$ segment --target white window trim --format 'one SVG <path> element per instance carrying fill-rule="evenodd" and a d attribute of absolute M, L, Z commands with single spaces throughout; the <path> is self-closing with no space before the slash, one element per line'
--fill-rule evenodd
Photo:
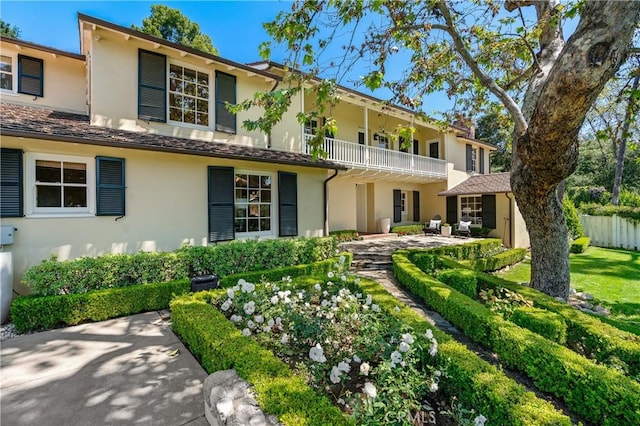
<path fill-rule="evenodd" d="M 60 155 L 41 153 L 26 153 L 25 158 L 26 182 L 27 186 L 26 191 L 26 217 L 38 218 L 71 217 L 90 217 L 95 216 L 96 206 L 95 159 L 91 157 L 84 157 Z M 36 160 L 60 161 L 82 163 L 86 164 L 87 182 L 87 207 L 80 207 L 40 208 L 36 207 L 36 185 L 35 168 Z"/>
<path fill-rule="evenodd" d="M 12 90 L 0 89 L 0 94 L 7 95 L 18 96 L 18 65 L 18 54 L 11 52 L 2 52 L 2 56 L 6 56 L 11 58 L 12 62 Z"/>
<path fill-rule="evenodd" d="M 458 209 L 459 215 L 458 220 L 459 222 L 464 215 L 465 217 L 465 212 L 462 211 L 462 198 L 464 197 L 468 198 L 472 197 L 476 198 L 480 198 L 480 210 L 476 210 L 481 213 L 480 214 L 480 219 L 481 221 L 482 213 L 482 194 L 471 194 L 467 195 L 462 195 L 458 196 Z M 471 227 L 478 227 L 478 228 L 482 226 L 482 224 L 471 223 Z"/>
<path fill-rule="evenodd" d="M 167 76 L 166 85 L 166 111 L 167 123 L 170 124 L 182 127 L 196 129 L 205 129 L 210 130 L 214 128 L 215 117 L 212 115 L 215 101 L 215 89 L 213 79 L 213 72 L 206 68 L 184 62 L 168 59 L 166 71 Z M 206 126 L 195 124 L 187 123 L 180 121 L 175 121 L 170 119 L 170 96 L 171 92 L 170 87 L 170 66 L 172 64 L 200 72 L 208 75 L 209 85 L 208 110 L 209 124 Z"/>
<path fill-rule="evenodd" d="M 270 231 L 257 231 L 239 232 L 235 231 L 236 238 L 241 239 L 254 238 L 258 237 L 263 238 L 272 238 L 276 237 L 275 223 L 276 215 L 280 213 L 276 211 L 278 204 L 276 199 L 278 186 L 276 184 L 275 174 L 271 172 L 252 170 L 236 169 L 234 172 L 234 223 L 235 221 L 236 195 L 235 194 L 235 175 L 240 174 L 267 176 L 271 177 L 271 200 L 270 202 L 271 206 Z M 235 228 L 235 222 L 234 224 L 234 230 Z"/>
<path fill-rule="evenodd" d="M 471 155 L 472 170 L 471 171 L 477 174 L 479 169 L 478 164 L 478 147 L 472 146 Z"/>

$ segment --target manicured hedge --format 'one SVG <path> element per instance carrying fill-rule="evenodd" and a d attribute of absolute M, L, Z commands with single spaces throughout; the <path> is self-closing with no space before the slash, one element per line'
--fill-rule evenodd
<path fill-rule="evenodd" d="M 522 371 L 532 378 L 537 388 L 562 398 L 570 408 L 594 423 L 607 425 L 640 424 L 640 385 L 617 371 L 594 363 L 570 350 L 505 320 L 479 303 L 414 267 L 408 267 L 408 252 L 400 250 L 393 254 L 395 276 L 399 281 L 460 329 L 473 340 L 481 343 L 496 352 L 507 366 Z"/>
<path fill-rule="evenodd" d="M 589 247 L 590 243 L 590 238 L 588 237 L 580 237 L 582 238 L 578 238 L 571 243 L 570 250 L 571 253 L 575 253 L 577 254 L 582 253 Z"/>
<path fill-rule="evenodd" d="M 88 321 L 100 321 L 126 315 L 167 308 L 171 299 L 176 295 L 185 293 L 190 291 L 190 281 L 185 280 L 92 291 L 87 293 L 67 295 L 41 296 L 28 295 L 16 298 L 11 305 L 11 316 L 17 331 L 23 332 L 41 329 L 48 329 L 60 326 L 74 325 Z"/>
<path fill-rule="evenodd" d="M 337 242 L 345 242 L 359 240 L 361 239 L 357 230 L 337 230 L 335 231 L 329 231 L 329 235 L 336 238 Z"/>
<path fill-rule="evenodd" d="M 510 249 L 492 256 L 484 258 L 478 258 L 474 260 L 465 260 L 459 262 L 461 263 L 470 266 L 470 268 L 478 271 L 495 271 L 522 261 L 528 252 L 526 249 L 518 248 Z"/>
<path fill-rule="evenodd" d="M 567 324 L 567 345 L 577 350 L 582 350 L 585 355 L 605 363 L 614 357 L 625 364 L 627 372 L 632 376 L 640 376 L 640 337 L 605 323 L 594 317 L 584 313 L 539 291 L 489 274 L 477 273 L 479 284 L 490 288 L 503 287 L 516 292 L 533 301 L 535 306 L 559 314 Z"/>
<path fill-rule="evenodd" d="M 240 376 L 254 386 L 257 401 L 266 413 L 276 415 L 284 425 L 344 425 L 355 424 L 348 418 L 326 397 L 318 395 L 299 377 L 295 376 L 288 366 L 249 337 L 242 336 L 241 332 L 205 299 L 216 298 L 225 294 L 219 291 L 205 292 L 177 298 L 171 302 L 172 327 L 186 344 L 208 373 L 234 368 Z"/>
<path fill-rule="evenodd" d="M 443 266 L 443 260 L 437 255 L 426 252 L 413 252 L 415 253 L 410 253 L 409 260 L 417 266 L 424 272 L 431 275 L 438 269 L 441 269 Z"/>
<path fill-rule="evenodd" d="M 438 279 L 465 295 L 473 299 L 477 297 L 478 292 L 477 287 L 477 279 L 475 274 L 472 270 L 458 269 L 446 269 L 448 270 L 443 270 L 438 273 Z"/>
<path fill-rule="evenodd" d="M 414 224 L 412 225 L 400 225 L 392 227 L 390 231 L 397 234 L 402 235 L 410 235 L 423 234 L 423 224 Z"/>
<path fill-rule="evenodd" d="M 433 254 L 441 256 L 449 256 L 459 260 L 471 260 L 479 258 L 483 258 L 492 256 L 502 251 L 502 241 L 499 239 L 486 239 L 478 241 L 459 245 L 444 246 L 427 250 L 429 254 Z"/>
<path fill-rule="evenodd" d="M 566 323 L 558 314 L 542 309 L 531 307 L 519 307 L 514 310 L 511 321 L 518 325 L 542 336 L 559 344 L 563 345 L 566 343 L 567 327 Z"/>
<path fill-rule="evenodd" d="M 310 238 L 234 241 L 213 246 L 186 246 L 174 252 L 141 252 L 133 254 L 106 255 L 94 258 L 86 257 L 60 262 L 53 258 L 31 268 L 24 274 L 23 281 L 31 289 L 32 294 L 47 295 L 84 293 L 93 290 L 175 280 L 208 273 L 214 273 L 222 277 L 242 272 L 266 270 L 298 264 L 307 264 L 326 259 L 335 255 L 337 248 L 337 240 L 331 236 L 324 238 Z"/>

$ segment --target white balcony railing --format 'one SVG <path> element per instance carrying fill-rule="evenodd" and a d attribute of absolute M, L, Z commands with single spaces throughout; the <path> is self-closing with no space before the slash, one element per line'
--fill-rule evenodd
<path fill-rule="evenodd" d="M 364 169 L 395 172 L 422 176 L 446 178 L 447 174 L 446 161 L 387 149 L 363 145 L 346 141 L 325 137 L 322 148 L 328 154 L 327 159 L 335 161 L 341 164 Z M 314 135 L 305 134 L 305 150 L 307 154 L 311 153 L 311 148 L 307 143 Z"/>

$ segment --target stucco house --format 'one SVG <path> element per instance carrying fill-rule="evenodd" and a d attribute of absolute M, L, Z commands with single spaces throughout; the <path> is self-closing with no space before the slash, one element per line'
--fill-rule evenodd
<path fill-rule="evenodd" d="M 19 283 L 24 270 L 55 254 L 61 260 L 84 256 L 154 250 L 174 250 L 184 244 L 213 244 L 234 239 L 325 235 L 329 230 L 354 229 L 364 232 L 379 232 L 379 218 L 390 218 L 392 225 L 425 222 L 436 213 L 457 220 L 466 209 L 473 208 L 485 192 L 456 194 L 455 218 L 450 197 L 438 196 L 473 177 L 488 175 L 490 154 L 496 147 L 475 139 L 470 129 L 452 125 L 447 129 L 414 118 L 410 110 L 384 105 L 380 100 L 341 86 L 341 100 L 333 113 L 339 124 L 339 133 L 325 137 L 326 159 L 313 160 L 306 142 L 318 124 L 299 125 L 295 114 L 311 105 L 303 92 L 270 135 L 245 130 L 240 123 L 261 113 L 257 109 L 231 115 L 223 105 L 251 97 L 255 91 L 271 89 L 282 80 L 283 67 L 270 62 L 242 64 L 176 44 L 90 16 L 79 14 L 81 55 L 8 38 L 1 38 L 0 91 L 1 172 L 0 179 L 2 225 L 16 228 L 13 244 L 2 246 L 1 251 L 12 252 L 15 290 L 25 293 Z M 398 124 L 410 123 L 417 127 L 411 149 L 405 150 L 389 136 Z M 501 201 L 496 201 L 495 217 L 477 215 L 476 225 L 496 224 L 492 235 L 503 238 Z M 511 197 L 511 234 L 527 232 Z M 512 245 L 528 245 L 521 239 L 511 236 L 504 241 Z"/>

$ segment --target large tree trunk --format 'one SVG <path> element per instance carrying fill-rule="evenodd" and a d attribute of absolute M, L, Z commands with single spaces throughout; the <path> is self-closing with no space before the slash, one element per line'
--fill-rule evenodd
<path fill-rule="evenodd" d="M 576 31 L 565 44 L 560 29 L 552 24 L 559 20 L 556 0 L 534 2 L 539 20 L 546 19 L 555 14 L 558 20 L 550 20 L 551 23 L 541 34 L 539 55 L 540 71 L 532 80 L 523 101 L 523 113 L 527 127 L 515 129 L 511 178 L 513 192 L 529 231 L 532 251 L 531 286 L 553 296 L 567 298 L 570 287 L 569 262 L 568 262 L 568 232 L 561 205 L 556 196 L 557 185 L 575 171 L 578 156 L 578 134 L 587 112 L 606 83 L 627 57 L 630 40 L 638 21 L 640 2 L 627 1 L 586 1 Z"/>

